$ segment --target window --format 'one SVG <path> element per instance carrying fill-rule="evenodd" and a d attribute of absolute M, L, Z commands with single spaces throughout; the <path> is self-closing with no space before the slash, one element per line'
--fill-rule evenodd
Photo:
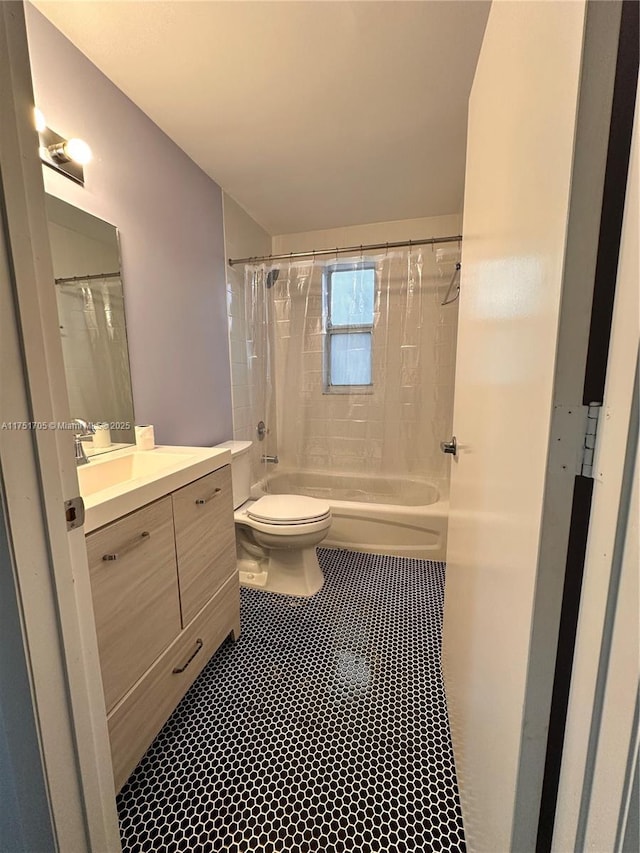
<path fill-rule="evenodd" d="M 372 385 L 372 344 L 375 292 L 375 268 L 371 265 L 336 265 L 326 271 L 324 281 L 325 345 L 325 392 L 349 393 L 357 390 L 367 391 Z"/>

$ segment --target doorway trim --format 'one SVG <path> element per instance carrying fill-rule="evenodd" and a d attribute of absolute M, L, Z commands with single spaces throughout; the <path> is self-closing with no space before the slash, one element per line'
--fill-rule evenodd
<path fill-rule="evenodd" d="M 35 722 L 44 788 L 48 802 L 52 837 L 58 850 L 118 851 L 120 847 L 107 727 L 97 650 L 83 529 L 67 532 L 64 502 L 79 493 L 70 431 L 48 429 L 49 425 L 70 420 L 57 318 L 44 200 L 44 189 L 33 117 L 34 104 L 23 3 L 0 3 L 0 203 L 2 218 L 0 241 L 0 295 L 2 299 L 2 393 L 0 397 L 0 421 L 6 424 L 40 424 L 46 427 L 0 429 L 0 463 L 6 531 L 11 557 L 10 571 L 3 572 L 2 584 L 13 589 L 14 612 L 20 633 L 14 640 L 24 648 L 23 665 L 30 689 L 30 706 L 23 709 Z M 13 762 L 16 777 L 22 769 Z"/>

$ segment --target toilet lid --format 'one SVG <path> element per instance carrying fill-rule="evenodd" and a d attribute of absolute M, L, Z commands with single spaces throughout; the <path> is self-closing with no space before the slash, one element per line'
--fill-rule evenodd
<path fill-rule="evenodd" d="M 326 518 L 330 513 L 330 507 L 328 503 L 314 498 L 294 495 L 268 495 L 261 498 L 247 510 L 249 516 L 257 521 L 278 524 L 291 524 L 316 521 Z"/>

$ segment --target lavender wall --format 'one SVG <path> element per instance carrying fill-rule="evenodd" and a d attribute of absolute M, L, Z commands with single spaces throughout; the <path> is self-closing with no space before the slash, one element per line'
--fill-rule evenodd
<path fill-rule="evenodd" d="M 45 168 L 46 191 L 117 226 L 120 232 L 126 313 L 136 422 L 154 424 L 158 444 L 209 445 L 232 437 L 232 418 L 225 285 L 222 195 L 220 188 L 73 45 L 35 9 L 27 3 L 26 15 L 36 102 L 51 128 L 65 136 L 80 136 L 91 145 L 95 159 L 85 168 L 85 188 Z"/>

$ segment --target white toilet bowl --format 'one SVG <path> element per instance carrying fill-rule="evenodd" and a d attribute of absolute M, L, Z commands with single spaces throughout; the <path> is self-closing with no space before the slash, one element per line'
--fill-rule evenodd
<path fill-rule="evenodd" d="M 331 512 L 329 504 L 313 498 L 294 495 L 268 495 L 255 500 L 247 500 L 234 513 L 240 584 L 296 596 L 311 596 L 322 588 L 324 578 L 317 559 L 316 548 L 327 535 L 331 524 Z"/>
<path fill-rule="evenodd" d="M 296 596 L 311 596 L 322 588 L 324 578 L 318 562 L 315 549 L 327 535 L 331 524 L 331 511 L 328 503 L 310 497 L 293 495 L 268 495 L 251 501 L 251 441 L 228 441 L 216 446 L 230 450 L 237 557 L 240 585 Z"/>

